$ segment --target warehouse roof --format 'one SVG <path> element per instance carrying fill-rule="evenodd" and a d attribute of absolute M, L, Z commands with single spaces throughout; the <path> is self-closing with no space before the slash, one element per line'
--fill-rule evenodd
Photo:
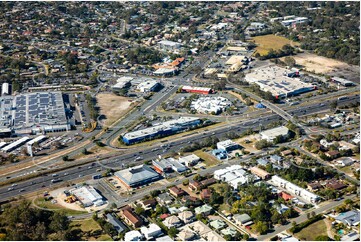
<path fill-rule="evenodd" d="M 144 180 L 151 179 L 155 178 L 159 176 L 156 172 L 149 167 L 145 165 L 141 165 L 133 167 L 124 170 L 120 170 L 114 174 L 121 179 L 129 185 L 131 185 L 140 182 Z"/>

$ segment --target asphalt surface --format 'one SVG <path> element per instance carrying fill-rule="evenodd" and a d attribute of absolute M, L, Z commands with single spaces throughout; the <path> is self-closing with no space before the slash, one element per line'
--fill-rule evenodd
<path fill-rule="evenodd" d="M 94 161 L 94 163 L 74 168 L 65 169 L 61 172 L 58 172 L 58 177 L 52 177 L 51 175 L 33 178 L 23 182 L 18 183 L 17 186 L 11 187 L 11 185 L 2 187 L 0 189 L 0 201 L 3 201 L 13 197 L 33 192 L 40 189 L 46 188 L 51 189 L 54 185 L 78 179 L 81 177 L 99 174 L 98 168 L 104 170 L 108 168 L 119 169 L 130 164 L 143 163 L 144 160 L 150 160 L 157 157 L 172 150 L 177 151 L 190 144 L 187 142 L 195 140 L 199 140 L 208 136 L 216 136 L 220 138 L 228 132 L 237 132 L 241 133 L 250 128 L 256 129 L 261 126 L 265 127 L 270 123 L 281 119 L 278 115 L 275 114 L 251 120 L 237 124 L 231 124 L 227 127 L 221 128 L 217 130 L 211 130 L 199 133 L 195 129 L 195 135 L 189 136 L 184 139 L 171 142 L 168 142 L 171 146 L 167 151 L 160 147 L 152 147 L 139 151 L 128 154 L 122 155 L 116 158 L 98 162 Z M 329 104 L 332 100 L 327 101 L 329 102 L 324 102 L 324 105 L 318 104 L 296 108 L 292 111 L 294 115 L 298 115 L 298 116 L 312 113 L 316 113 L 329 108 Z M 344 104 L 359 101 L 359 95 L 356 95 L 347 99 L 339 101 L 340 104 Z M 57 183 L 52 184 L 51 180 L 55 178 L 62 179 Z M 13 190 L 7 190 L 12 188 Z"/>

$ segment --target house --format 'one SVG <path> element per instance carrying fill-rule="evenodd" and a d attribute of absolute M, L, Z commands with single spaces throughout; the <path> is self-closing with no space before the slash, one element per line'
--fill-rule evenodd
<path fill-rule="evenodd" d="M 181 221 L 180 220 L 177 216 L 173 215 L 168 217 L 163 221 L 163 223 L 164 225 L 169 228 L 174 227 L 179 227 L 181 225 Z"/>
<path fill-rule="evenodd" d="M 172 203 L 174 199 L 167 193 L 161 193 L 163 194 L 159 194 L 156 199 L 160 204 L 160 205 L 164 206 L 168 205 Z"/>
<path fill-rule="evenodd" d="M 144 226 L 140 228 L 141 232 L 145 237 L 148 240 L 154 240 L 154 238 L 155 238 L 163 234 L 163 233 L 160 227 L 157 225 L 153 223 L 152 223 L 147 227 Z"/>
<path fill-rule="evenodd" d="M 336 190 L 341 190 L 347 187 L 347 185 L 346 185 L 340 181 L 337 180 L 333 178 L 334 179 L 327 180 L 325 185 L 328 189 L 329 188 Z"/>
<path fill-rule="evenodd" d="M 232 237 L 236 236 L 237 232 L 237 230 L 232 227 L 228 227 L 228 228 L 221 230 L 221 233 L 224 235 L 230 235 Z"/>
<path fill-rule="evenodd" d="M 285 150 L 281 152 L 281 155 L 284 156 L 292 155 L 293 154 L 292 150 Z"/>
<path fill-rule="evenodd" d="M 344 225 L 351 226 L 356 226 L 359 224 L 360 220 L 360 211 L 354 210 L 350 210 L 352 211 L 345 212 L 340 214 L 336 217 L 335 218 L 336 222 L 346 224 Z"/>
<path fill-rule="evenodd" d="M 106 216 L 108 222 L 113 225 L 113 226 L 117 232 L 117 233 L 121 233 L 127 230 L 127 227 L 112 214 L 110 213 L 109 212 Z"/>
<path fill-rule="evenodd" d="M 186 229 L 184 229 L 178 233 L 178 237 L 180 240 L 181 241 L 189 241 L 193 240 L 196 236 L 196 235 L 193 231 Z"/>
<path fill-rule="evenodd" d="M 187 195 L 185 196 L 183 196 L 181 200 L 184 204 L 185 203 L 189 202 L 193 204 L 194 205 L 200 203 L 201 203 L 199 199 L 195 197 Z"/>
<path fill-rule="evenodd" d="M 200 183 L 196 181 L 193 181 L 189 183 L 188 188 L 193 191 L 198 191 L 200 190 L 202 186 L 201 183 Z"/>
<path fill-rule="evenodd" d="M 146 210 L 151 210 L 149 209 L 156 208 L 154 207 L 158 204 L 157 203 L 156 199 L 152 198 L 154 199 L 149 199 L 142 201 L 139 202 L 139 203 L 142 207 L 143 208 Z"/>
<path fill-rule="evenodd" d="M 185 224 L 187 224 L 193 221 L 195 218 L 194 214 L 190 211 L 184 211 L 178 214 L 178 218 Z"/>
<path fill-rule="evenodd" d="M 121 209 L 120 214 L 121 216 L 127 224 L 134 227 L 135 228 L 137 228 L 141 226 L 143 222 L 142 221 L 140 217 L 136 214 L 133 211 L 129 206 L 124 207 L 126 208 Z"/>
<path fill-rule="evenodd" d="M 204 206 L 196 207 L 195 209 L 195 213 L 198 214 L 202 214 L 207 216 L 207 215 L 211 214 L 211 213 L 213 210 L 214 209 L 210 206 L 206 204 L 202 205 Z"/>
<path fill-rule="evenodd" d="M 251 220 L 252 221 L 251 217 L 247 214 L 235 214 L 234 216 L 233 214 L 233 219 L 237 225 L 241 226 L 242 225 L 248 224 Z"/>
<path fill-rule="evenodd" d="M 211 231 L 207 233 L 202 236 L 204 238 L 205 238 L 206 241 L 227 241 L 224 238 L 214 231 Z"/>
<path fill-rule="evenodd" d="M 353 164 L 355 160 L 349 157 L 344 157 L 340 158 L 337 160 L 336 161 L 339 165 L 344 166 L 348 166 Z"/>
<path fill-rule="evenodd" d="M 203 187 L 207 187 L 216 183 L 217 182 L 216 179 L 212 178 L 209 178 L 200 182 L 202 186 Z"/>
<path fill-rule="evenodd" d="M 224 228 L 226 227 L 226 223 L 222 220 L 217 219 L 215 220 L 214 220 L 210 222 L 210 226 L 214 228 L 215 230 L 219 230 Z"/>
<path fill-rule="evenodd" d="M 171 242 L 175 241 L 173 240 L 167 235 L 165 236 L 163 236 L 155 239 L 155 241 L 161 241 Z"/>
<path fill-rule="evenodd" d="M 290 200 L 294 197 L 288 193 L 287 193 L 283 191 L 278 195 L 281 197 L 286 201 Z"/>
<path fill-rule="evenodd" d="M 263 180 L 268 179 L 270 178 L 270 174 L 266 171 L 260 168 L 256 167 L 252 167 L 251 169 L 250 167 L 250 172 L 255 175 L 263 179 Z"/>
<path fill-rule="evenodd" d="M 176 186 L 169 188 L 169 190 L 170 194 L 176 197 L 177 198 L 179 197 L 187 194 L 183 189 L 179 188 Z"/>
<path fill-rule="evenodd" d="M 309 190 L 315 192 L 313 191 L 318 191 L 321 187 L 322 189 L 322 185 L 318 182 L 312 182 L 314 183 L 309 183 L 307 186 L 307 187 Z"/>
<path fill-rule="evenodd" d="M 282 161 L 282 157 L 281 157 L 277 155 L 271 155 L 270 157 L 270 161 L 273 163 L 280 165 Z"/>
<path fill-rule="evenodd" d="M 208 189 L 203 189 L 200 194 L 200 196 L 202 200 L 209 200 L 211 196 L 211 190 L 207 188 Z"/>
<path fill-rule="evenodd" d="M 124 237 L 124 241 L 141 241 L 143 240 L 143 236 L 140 232 L 136 230 L 131 230 L 133 231 L 130 231 L 126 233 L 125 233 Z"/>
<path fill-rule="evenodd" d="M 340 154 L 339 151 L 335 150 L 330 150 L 332 151 L 325 152 L 325 155 L 329 158 L 334 159 L 338 158 Z"/>
<path fill-rule="evenodd" d="M 281 205 L 275 206 L 276 209 L 279 214 L 283 214 L 285 212 L 290 209 L 290 208 L 283 204 L 279 204 Z"/>
<path fill-rule="evenodd" d="M 269 163 L 268 162 L 266 159 L 260 158 L 256 160 L 258 164 L 258 165 L 265 166 Z"/>

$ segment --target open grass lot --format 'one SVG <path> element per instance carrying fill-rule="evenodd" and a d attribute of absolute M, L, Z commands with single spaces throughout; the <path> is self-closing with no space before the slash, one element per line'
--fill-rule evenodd
<path fill-rule="evenodd" d="M 202 151 L 198 150 L 199 151 L 194 152 L 194 154 L 201 158 L 205 164 L 206 164 L 208 168 L 209 167 L 217 165 L 217 164 L 221 162 L 215 157 L 210 154 L 206 153 Z"/>
<path fill-rule="evenodd" d="M 81 240 L 88 240 L 92 241 L 96 240 L 101 241 L 110 241 L 112 240 L 109 235 L 103 233 L 102 229 L 101 228 L 98 224 L 97 222 L 92 219 L 85 219 L 87 220 L 73 221 L 71 223 L 72 230 L 81 230 L 82 232 L 78 231 L 80 232 Z"/>
<path fill-rule="evenodd" d="M 58 204 L 54 204 L 49 201 L 44 201 L 46 200 L 42 197 L 39 197 L 34 200 L 34 205 L 38 206 L 36 207 L 47 209 L 61 212 L 61 211 L 65 212 L 66 215 L 71 216 L 83 214 L 88 213 L 85 211 L 80 211 L 69 209 L 63 207 Z"/>
<path fill-rule="evenodd" d="M 222 190 L 223 192 L 226 188 L 228 184 L 224 183 L 217 183 L 210 186 L 211 187 L 218 193 L 223 193 Z"/>
<path fill-rule="evenodd" d="M 324 220 L 321 220 L 314 223 L 303 229 L 299 232 L 295 234 L 295 237 L 299 238 L 302 241 L 315 241 L 316 237 L 322 235 L 326 235 L 327 237 L 327 228 Z"/>
<path fill-rule="evenodd" d="M 292 46 L 297 46 L 300 44 L 297 42 L 295 42 L 288 39 L 284 37 L 272 35 L 266 35 L 262 36 L 257 36 L 252 38 L 252 39 L 258 46 L 256 47 L 256 51 L 254 54 L 258 53 L 261 55 L 267 55 L 270 49 L 277 50 L 281 49 L 284 45 L 289 44 Z"/>

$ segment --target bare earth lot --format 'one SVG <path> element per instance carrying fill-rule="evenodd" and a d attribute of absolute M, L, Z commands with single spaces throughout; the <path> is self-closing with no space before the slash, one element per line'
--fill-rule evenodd
<path fill-rule="evenodd" d="M 326 74 L 324 75 L 343 77 L 351 81 L 359 83 L 360 75 L 360 70 L 358 66 L 352 65 L 336 60 L 308 53 L 302 53 L 292 57 L 296 60 L 296 64 L 304 66 L 304 70 L 314 72 L 318 74 Z M 283 60 L 283 58 L 280 59 Z"/>
<path fill-rule="evenodd" d="M 106 119 L 105 120 L 105 124 L 108 125 L 112 124 L 115 121 L 124 115 L 126 110 L 130 107 L 131 103 L 132 102 L 128 102 L 129 98 L 125 97 L 118 96 L 114 94 L 106 93 L 101 93 L 96 96 L 97 100 L 97 103 L 100 108 L 100 114 L 105 115 Z"/>

